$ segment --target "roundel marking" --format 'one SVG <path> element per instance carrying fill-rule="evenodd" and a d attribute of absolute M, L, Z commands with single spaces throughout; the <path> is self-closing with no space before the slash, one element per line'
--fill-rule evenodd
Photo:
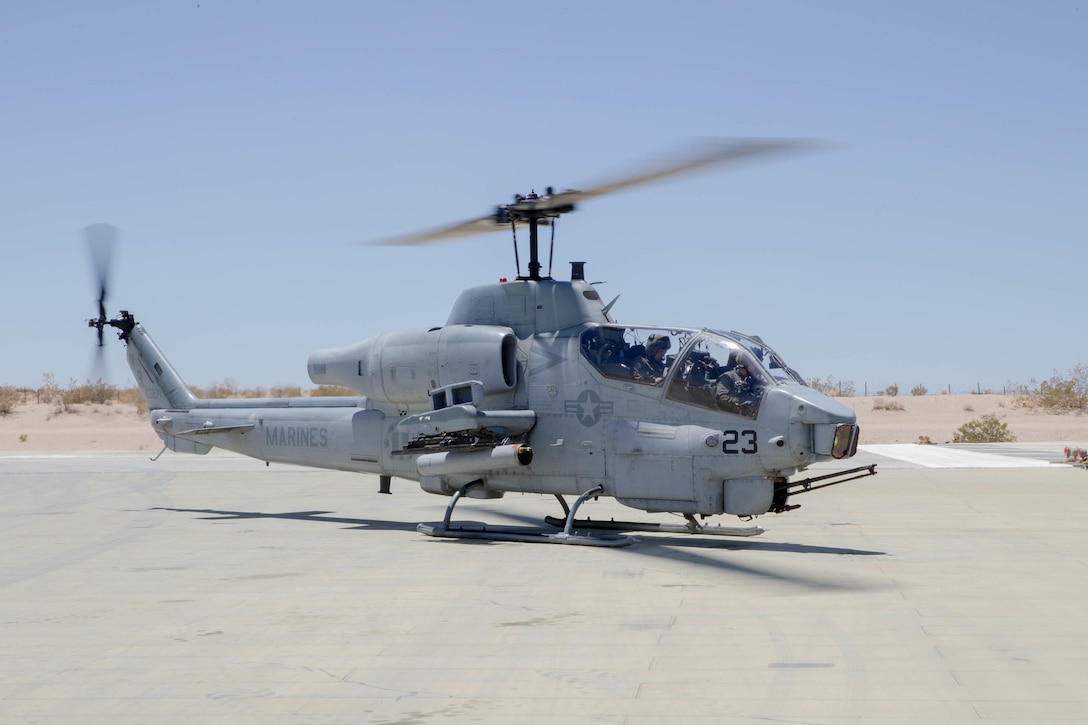
<path fill-rule="evenodd" d="M 565 412 L 574 414 L 582 425 L 588 427 L 595 426 L 600 420 L 603 414 L 612 414 L 613 404 L 609 401 L 602 401 L 598 393 L 591 389 L 586 389 L 574 400 L 565 401 Z"/>

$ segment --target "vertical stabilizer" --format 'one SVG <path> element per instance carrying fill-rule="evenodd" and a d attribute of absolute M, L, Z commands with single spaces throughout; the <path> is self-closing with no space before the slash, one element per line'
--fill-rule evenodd
<path fill-rule="evenodd" d="M 135 324 L 129 332 L 123 336 L 127 344 L 126 356 L 132 372 L 150 410 L 167 408 L 178 409 L 189 409 L 198 406 L 198 400 L 188 388 L 140 324 Z"/>

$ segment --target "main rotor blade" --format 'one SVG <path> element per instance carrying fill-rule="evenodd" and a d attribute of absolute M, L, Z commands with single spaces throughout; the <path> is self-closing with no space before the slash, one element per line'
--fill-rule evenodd
<path fill-rule="evenodd" d="M 734 139 L 730 140 L 717 140 L 701 143 L 689 153 L 652 166 L 640 172 L 626 176 L 583 190 L 569 190 L 550 196 L 551 200 L 560 204 L 578 203 L 588 199 L 625 190 L 632 187 L 650 183 L 715 166 L 743 161 L 754 157 L 789 151 L 798 151 L 813 145 L 808 141 L 790 140 Z"/>
<path fill-rule="evenodd" d="M 476 235 L 509 229 L 512 220 L 521 226 L 528 223 L 521 215 L 537 216 L 540 224 L 547 224 L 547 218 L 572 211 L 575 205 L 586 200 L 714 166 L 743 161 L 750 158 L 808 147 L 812 143 L 796 140 L 727 139 L 702 142 L 688 152 L 650 166 L 641 171 L 581 190 L 568 190 L 557 193 L 551 191 L 541 196 L 533 194 L 518 198 L 512 203 L 497 207 L 495 213 L 446 226 L 409 234 L 360 243 L 383 245 L 413 245 Z"/>
<path fill-rule="evenodd" d="M 360 243 L 375 245 L 404 246 L 428 243 L 448 239 L 473 236 L 497 231 L 510 230 L 510 221 L 502 223 L 498 222 L 495 215 L 489 215 L 446 226 L 436 228 L 426 231 L 391 237 Z M 527 222 L 518 221 L 519 225 Z"/>

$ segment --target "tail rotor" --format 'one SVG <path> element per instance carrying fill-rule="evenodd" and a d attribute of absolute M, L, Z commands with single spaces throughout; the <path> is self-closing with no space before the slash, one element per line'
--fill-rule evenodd
<path fill-rule="evenodd" d="M 110 224 L 98 223 L 84 228 L 83 233 L 96 277 L 98 292 L 98 317 L 87 321 L 89 326 L 97 330 L 98 345 L 92 365 L 92 379 L 101 380 L 107 378 L 104 353 L 104 327 L 111 325 L 107 315 L 106 308 L 113 254 L 119 235 L 119 230 Z"/>
<path fill-rule="evenodd" d="M 106 315 L 106 301 L 108 294 L 108 286 L 113 253 L 119 233 L 118 229 L 111 224 L 99 223 L 86 227 L 83 232 L 91 258 L 96 275 L 99 292 L 98 303 L 98 318 L 88 320 L 88 325 L 97 329 L 98 343 L 99 347 L 103 347 L 104 328 L 109 322 Z"/>

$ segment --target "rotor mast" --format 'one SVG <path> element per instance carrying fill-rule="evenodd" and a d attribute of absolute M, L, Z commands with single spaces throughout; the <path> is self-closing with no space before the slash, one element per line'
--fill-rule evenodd
<path fill-rule="evenodd" d="M 516 194 L 512 204 L 496 207 L 494 218 L 497 224 L 510 225 L 514 233 L 515 255 L 517 242 L 516 229 L 518 223 L 525 223 L 529 228 L 529 251 L 528 274 L 523 276 L 518 268 L 518 280 L 532 280 L 537 281 L 551 278 L 541 276 L 542 265 L 539 253 L 539 230 L 541 226 L 553 225 L 561 215 L 575 210 L 575 204 L 561 200 L 557 205 L 555 191 L 549 186 L 543 195 L 539 195 L 534 191 L 526 195 Z"/>
<path fill-rule="evenodd" d="M 538 233 L 539 221 L 536 217 L 529 220 L 529 226 L 530 238 L 529 242 L 530 246 L 530 259 L 528 265 L 528 279 L 535 280 L 540 279 L 540 270 L 542 266 L 539 261 L 538 250 Z"/>

